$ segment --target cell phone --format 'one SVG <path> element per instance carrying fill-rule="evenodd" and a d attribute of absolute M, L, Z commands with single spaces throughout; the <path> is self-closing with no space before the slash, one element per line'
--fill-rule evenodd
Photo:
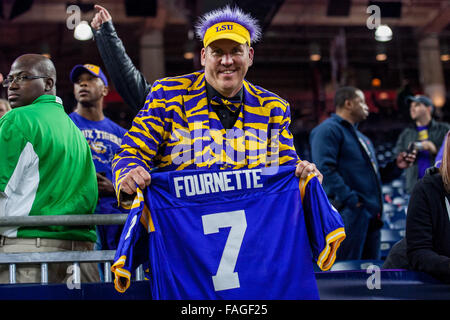
<path fill-rule="evenodd" d="M 407 154 L 409 154 L 413 152 L 416 148 L 415 146 L 415 142 L 410 142 L 406 151 Z"/>

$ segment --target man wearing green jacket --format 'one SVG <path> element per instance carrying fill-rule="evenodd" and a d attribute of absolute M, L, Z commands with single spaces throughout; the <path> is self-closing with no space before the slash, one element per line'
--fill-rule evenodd
<path fill-rule="evenodd" d="M 8 99 L 13 109 L 0 119 L 0 149 L 2 153 L 0 160 L 0 217 L 51 215 L 92 214 L 96 206 L 98 197 L 96 175 L 91 153 L 85 138 L 65 112 L 60 98 L 56 96 L 56 72 L 52 61 L 38 54 L 26 54 L 17 58 L 13 63 L 10 71 L 2 85 L 7 88 Z M 47 226 L 43 227 L 0 227 L 0 252 L 16 252 L 79 251 L 92 250 L 96 239 L 95 227 L 87 226 Z M 16 274 L 16 282 L 40 282 L 40 267 L 18 266 Z M 49 264 L 49 282 L 62 282 L 71 275 L 67 273 L 68 264 Z M 81 264 L 81 281 L 98 281 L 97 265 L 93 264 Z M 0 283 L 8 283 L 8 266 L 0 266 Z"/>

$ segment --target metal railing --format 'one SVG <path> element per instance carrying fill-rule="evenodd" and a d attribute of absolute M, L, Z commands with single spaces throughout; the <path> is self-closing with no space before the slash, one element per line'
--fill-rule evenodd
<path fill-rule="evenodd" d="M 88 214 L 84 215 L 60 215 L 40 216 L 0 217 L 0 227 L 27 226 L 50 226 L 48 225 L 69 226 L 94 225 L 113 225 L 124 224 L 128 215 L 126 214 Z"/>
<path fill-rule="evenodd" d="M 16 284 L 16 268 L 17 264 L 41 264 L 41 284 L 48 284 L 48 263 L 73 263 L 73 284 L 81 284 L 79 263 L 103 263 L 104 277 L 104 282 L 112 282 L 112 278 L 110 268 L 115 256 L 115 250 L 98 250 L 96 251 L 71 251 L 12 253 L 0 253 L 0 265 L 9 264 L 9 284 Z M 0 227 L 43 226 L 59 226 L 114 225 L 120 225 L 124 224 L 127 218 L 128 214 L 93 214 L 91 215 L 62 215 L 40 216 L 8 217 L 0 217 Z M 144 275 L 142 265 L 136 269 L 135 280 L 139 281 L 144 279 Z"/>

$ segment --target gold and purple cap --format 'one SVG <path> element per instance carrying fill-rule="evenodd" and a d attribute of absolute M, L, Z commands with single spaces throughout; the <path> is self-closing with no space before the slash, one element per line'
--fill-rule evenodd
<path fill-rule="evenodd" d="M 70 74 L 70 79 L 72 83 L 76 82 L 80 74 L 87 71 L 96 77 L 100 78 L 104 83 L 106 87 L 108 86 L 108 82 L 106 77 L 99 66 L 92 64 L 77 64 L 72 70 Z"/>

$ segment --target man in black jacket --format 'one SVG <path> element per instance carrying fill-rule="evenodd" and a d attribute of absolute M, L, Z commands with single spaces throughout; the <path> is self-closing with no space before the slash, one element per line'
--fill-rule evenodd
<path fill-rule="evenodd" d="M 94 30 L 94 35 L 96 43 L 104 64 L 117 91 L 124 100 L 136 113 L 141 109 L 145 102 L 146 97 L 150 91 L 151 86 L 142 74 L 135 66 L 130 58 L 127 54 L 121 40 L 118 36 L 112 22 L 112 18 L 108 11 L 103 6 L 95 5 L 95 9 L 98 10 L 90 24 Z"/>
<path fill-rule="evenodd" d="M 434 108 L 433 103 L 428 97 L 421 95 L 412 97 L 408 97 L 407 101 L 410 105 L 410 115 L 413 123 L 402 131 L 397 140 L 394 152 L 397 154 L 408 149 L 411 143 L 418 152 L 416 162 L 410 168 L 406 169 L 406 189 L 408 193 L 411 193 L 416 182 L 423 177 L 427 168 L 433 166 L 436 155 L 443 141 L 446 134 L 450 129 L 449 123 L 435 121 L 432 117 Z"/>

